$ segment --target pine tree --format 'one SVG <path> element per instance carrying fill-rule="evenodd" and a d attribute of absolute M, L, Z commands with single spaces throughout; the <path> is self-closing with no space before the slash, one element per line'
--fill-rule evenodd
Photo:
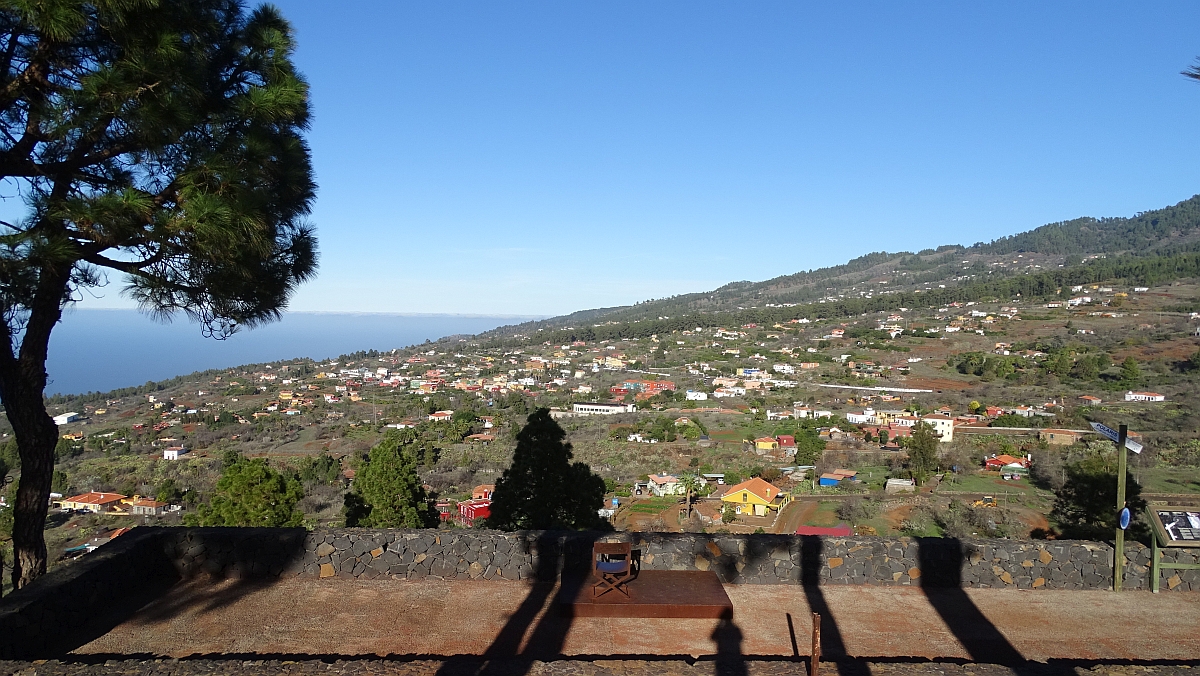
<path fill-rule="evenodd" d="M 1126 382 L 1131 384 L 1137 381 L 1140 377 L 1140 369 L 1136 359 L 1132 356 L 1128 356 L 1123 362 L 1121 366 L 1121 379 Z"/>
<path fill-rule="evenodd" d="M 57 430 L 43 403 L 49 337 L 66 306 L 90 287 L 124 278 L 127 293 L 145 310 L 162 318 L 180 312 L 202 323 L 205 333 L 221 337 L 277 318 L 296 286 L 316 272 L 316 242 L 306 221 L 315 192 L 309 151 L 301 135 L 308 123 L 308 89 L 290 61 L 294 46 L 291 28 L 273 7 L 246 12 L 237 0 L 42 0 L 3 3 L 0 13 L 0 178 L 27 201 L 26 215 L 0 224 L 0 399 L 19 446 L 23 479 L 15 502 L 13 584 L 20 589 L 45 572 L 47 555 L 43 532 L 52 480 Z"/>
<path fill-rule="evenodd" d="M 603 507 L 605 488 L 604 481 L 582 462 L 571 463 L 573 452 L 570 444 L 564 441 L 566 434 L 544 407 L 529 415 L 526 424 L 518 434 L 512 464 L 496 483 L 488 526 L 504 530 L 533 529 L 603 529 L 608 525 L 598 516 L 598 510 Z"/>
<path fill-rule="evenodd" d="M 435 527 L 439 520 L 436 511 L 431 505 L 417 471 L 420 455 L 416 447 L 417 436 L 409 430 L 390 431 L 370 452 L 366 463 L 356 474 L 353 491 L 346 496 L 346 515 L 347 527 L 412 528 Z"/>
<path fill-rule="evenodd" d="M 228 457 L 210 503 L 200 506 L 196 514 L 187 520 L 190 525 L 213 526 L 266 527 L 291 527 L 303 525 L 303 514 L 295 507 L 304 495 L 300 480 L 271 470 L 265 458 L 240 459 L 230 464 Z"/>

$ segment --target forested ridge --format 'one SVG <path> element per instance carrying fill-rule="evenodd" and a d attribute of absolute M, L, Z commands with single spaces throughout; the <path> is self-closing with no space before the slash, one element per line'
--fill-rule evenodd
<path fill-rule="evenodd" d="M 1190 254 L 1200 251 L 1200 194 L 1171 206 L 1126 217 L 1077 219 L 1044 225 L 1033 230 L 971 246 L 947 245 L 918 252 L 871 252 L 840 265 L 791 274 L 759 282 L 733 282 L 709 292 L 686 294 L 619 307 L 589 310 L 497 329 L 482 335 L 491 339 L 553 329 L 566 336 L 584 329 L 576 324 L 611 323 L 635 323 L 640 326 L 682 323 L 697 326 L 696 317 L 719 316 L 722 324 L 737 323 L 736 317 L 751 317 L 742 323 L 766 321 L 752 317 L 786 317 L 849 316 L 869 311 L 978 299 L 979 294 L 1005 295 L 998 290 L 1011 288 L 1025 295 L 1043 295 L 1047 285 L 1058 287 L 1067 282 L 1058 281 L 1063 275 L 1080 277 L 1071 285 L 1113 279 L 1093 276 L 1118 266 L 1124 276 L 1140 284 L 1153 283 L 1149 276 L 1168 274 L 1171 279 L 1188 276 L 1175 268 L 1189 269 Z M 1055 269 L 1042 272 L 994 267 L 995 259 L 1017 254 L 1056 257 Z M 836 298 L 856 285 L 882 277 L 892 277 L 892 286 L 867 298 Z M 1105 255 L 1107 262 L 1093 260 L 1082 266 L 1083 256 Z M 927 288 L 938 283 L 948 288 Z"/>
<path fill-rule="evenodd" d="M 894 311 L 900 308 L 935 307 L 957 302 L 1042 298 L 1068 295 L 1071 286 L 1103 282 L 1123 282 L 1129 284 L 1150 286 L 1182 278 L 1200 276 L 1200 253 L 1186 253 L 1173 256 L 1138 257 L 1125 256 L 1093 260 L 1086 264 L 1039 273 L 971 283 L 955 287 L 934 290 L 887 293 L 868 298 L 854 298 L 784 307 L 765 307 L 722 312 L 705 312 L 662 319 L 640 320 L 566 329 L 537 331 L 536 339 L 553 343 L 563 343 L 579 340 L 591 342 L 644 337 L 697 328 L 730 327 L 753 323 L 768 326 L 802 318 L 813 319 L 847 318 L 869 313 Z M 507 342 L 513 339 L 502 335 L 515 327 L 493 331 L 495 342 Z"/>
<path fill-rule="evenodd" d="M 1173 240 L 1195 234 L 1200 227 L 1200 194 L 1173 206 L 1141 213 L 1129 218 L 1081 218 L 1042 226 L 1033 230 L 969 247 L 976 252 L 1002 254 L 1028 251 L 1049 254 L 1082 254 L 1139 251 L 1156 248 Z"/>

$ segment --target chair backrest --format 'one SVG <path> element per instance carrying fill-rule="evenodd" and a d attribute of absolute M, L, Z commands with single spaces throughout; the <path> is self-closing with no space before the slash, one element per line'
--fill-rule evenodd
<path fill-rule="evenodd" d="M 593 559 L 602 556 L 624 555 L 628 559 L 631 555 L 633 546 L 629 543 L 610 543 L 598 542 L 593 544 Z"/>

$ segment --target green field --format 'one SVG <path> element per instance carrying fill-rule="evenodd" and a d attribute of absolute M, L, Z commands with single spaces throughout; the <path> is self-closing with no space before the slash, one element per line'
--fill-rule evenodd
<path fill-rule="evenodd" d="M 1195 494 L 1200 492 L 1200 468 L 1157 467 L 1143 470 L 1134 469 L 1133 474 L 1142 486 L 1143 492 L 1152 493 L 1173 493 L 1177 494 L 1188 493 Z"/>
<path fill-rule="evenodd" d="M 856 478 L 860 480 L 864 486 L 870 490 L 882 490 L 889 475 L 890 469 L 884 465 L 871 465 L 851 468 L 857 472 Z"/>
<path fill-rule="evenodd" d="M 938 492 L 965 492 L 990 494 L 999 497 L 1005 493 L 1020 496 L 1036 496 L 1036 489 L 1027 477 L 1016 481 L 1006 481 L 995 475 L 963 474 L 965 475 L 949 475 L 938 488 Z"/>
<path fill-rule="evenodd" d="M 829 527 L 836 526 L 843 521 L 837 516 L 837 509 L 841 501 L 821 501 L 818 506 L 815 512 L 807 519 L 803 525 L 822 527 Z"/>
<path fill-rule="evenodd" d="M 628 505 L 628 509 L 633 512 L 648 514 L 657 514 L 670 507 L 680 504 L 680 499 L 672 497 L 656 497 L 638 501 Z"/>

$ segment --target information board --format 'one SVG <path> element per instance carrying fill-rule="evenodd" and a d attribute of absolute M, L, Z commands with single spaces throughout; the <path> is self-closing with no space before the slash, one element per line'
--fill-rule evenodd
<path fill-rule="evenodd" d="M 1200 542 L 1200 511 L 1171 511 L 1156 509 L 1155 513 L 1162 525 L 1168 539 L 1173 542 Z"/>

